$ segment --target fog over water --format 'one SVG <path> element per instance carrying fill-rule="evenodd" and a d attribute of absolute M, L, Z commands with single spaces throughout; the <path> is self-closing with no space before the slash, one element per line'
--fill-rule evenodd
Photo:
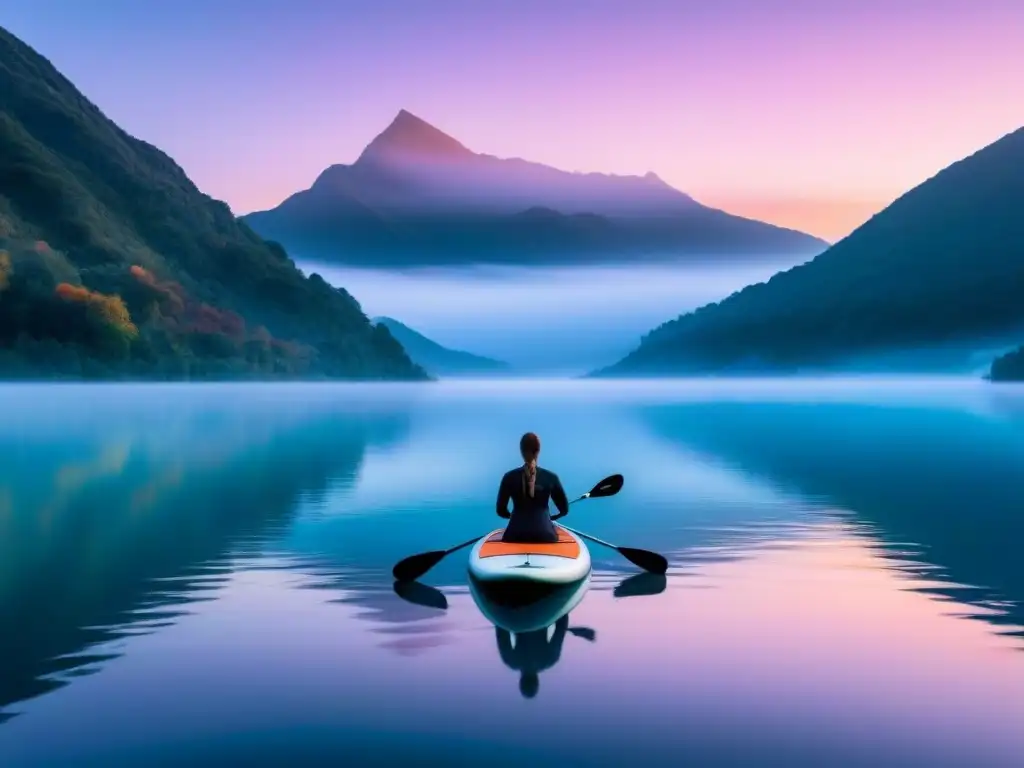
<path fill-rule="evenodd" d="M 537 268 L 473 267 L 447 269 L 385 270 L 350 269 L 303 261 L 299 266 L 308 273 L 315 272 L 352 293 L 369 316 L 391 316 L 446 346 L 504 360 L 523 373 L 579 374 L 614 362 L 634 348 L 644 333 L 684 312 L 721 299 L 751 283 L 761 282 L 797 260 L 717 264 L 589 266 Z"/>

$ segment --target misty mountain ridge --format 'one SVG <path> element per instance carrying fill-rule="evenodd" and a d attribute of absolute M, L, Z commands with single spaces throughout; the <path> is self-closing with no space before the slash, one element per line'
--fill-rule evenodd
<path fill-rule="evenodd" d="M 520 263 L 593 262 L 651 257 L 710 256 L 810 256 L 828 247 L 826 242 L 805 234 L 732 215 L 704 206 L 651 173 L 641 176 L 569 172 L 518 158 L 503 158 L 477 153 L 415 115 L 402 109 L 387 128 L 372 140 L 352 164 L 335 164 L 324 170 L 309 189 L 295 193 L 273 210 L 252 213 L 242 217 L 262 235 L 280 241 L 306 258 L 358 265 L 415 266 L 468 263 Z"/>
<path fill-rule="evenodd" d="M 496 375 L 509 372 L 510 366 L 505 362 L 459 350 L 452 349 L 442 345 L 395 319 L 388 317 L 379 317 L 372 319 L 375 324 L 385 326 L 391 334 L 403 347 L 414 362 L 431 374 L 443 377 L 478 375 Z"/>
<path fill-rule="evenodd" d="M 834 246 L 812 260 L 671 321 L 650 332 L 635 351 L 600 375 L 650 375 L 767 370 L 792 371 L 834 367 L 852 359 L 891 358 L 894 353 L 934 350 L 938 356 L 954 353 L 965 367 L 973 350 L 997 348 L 1024 336 L 1024 131 L 1022 127 L 941 171 L 908 192 Z"/>
<path fill-rule="evenodd" d="M 563 214 L 595 214 L 607 216 L 669 215 L 698 206 L 692 198 L 666 184 L 655 175 L 639 176 L 568 172 L 518 158 L 502 158 L 474 152 L 453 138 L 403 108 L 385 130 L 371 141 L 353 165 L 334 165 L 324 171 L 313 185 L 323 184 L 332 190 L 347 189 L 380 212 L 414 214 L 451 210 L 512 215 L 533 208 L 547 208 Z M 374 183 L 368 188 L 346 188 L 357 181 Z"/>

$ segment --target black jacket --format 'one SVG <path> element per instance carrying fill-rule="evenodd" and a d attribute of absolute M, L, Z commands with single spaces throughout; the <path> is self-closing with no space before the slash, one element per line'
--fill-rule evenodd
<path fill-rule="evenodd" d="M 530 498 L 525 487 L 524 467 L 519 467 L 506 473 L 500 483 L 496 507 L 498 516 L 510 519 L 503 537 L 503 541 L 530 542 L 548 542 L 557 541 L 557 534 L 551 521 L 549 510 L 550 500 L 562 515 L 568 514 L 569 508 L 568 501 L 557 474 L 539 467 L 536 472 L 534 496 Z M 508 510 L 508 503 L 511 499 L 512 503 L 511 515 Z"/>

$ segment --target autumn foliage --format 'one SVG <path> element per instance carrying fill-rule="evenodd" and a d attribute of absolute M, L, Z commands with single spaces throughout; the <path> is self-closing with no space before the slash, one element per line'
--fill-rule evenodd
<path fill-rule="evenodd" d="M 79 286 L 66 283 L 61 283 L 56 286 L 56 295 L 64 301 L 82 304 L 99 317 L 107 324 L 128 337 L 134 337 L 138 336 L 138 330 L 132 321 L 127 307 L 119 296 L 110 296 Z"/>
<path fill-rule="evenodd" d="M 244 342 L 247 337 L 246 324 L 242 317 L 233 312 L 219 309 L 208 304 L 194 301 L 188 297 L 181 285 L 175 282 L 158 280 L 150 271 L 139 265 L 133 265 L 130 269 L 131 275 L 140 283 L 151 289 L 156 296 L 166 317 L 172 320 L 179 329 L 188 333 L 211 334 L 221 334 L 236 342 Z"/>
<path fill-rule="evenodd" d="M 275 337 L 263 324 L 248 324 L 232 303 L 230 309 L 202 300 L 182 285 L 138 264 L 78 270 L 62 254 L 40 241 L 21 241 L 18 250 L 0 250 L 0 364 L 10 349 L 41 366 L 77 372 L 90 376 L 120 374 L 177 378 L 188 378 L 304 375 L 322 364 L 320 350 L 307 343 Z M 193 289 L 203 297 L 219 295 L 216 288 L 199 282 Z"/>
<path fill-rule="evenodd" d="M 246 337 L 246 329 L 244 320 L 234 312 L 221 310 L 207 304 L 198 304 L 191 313 L 190 322 L 188 326 L 189 330 L 200 333 L 219 333 L 237 341 L 243 341 Z"/>
<path fill-rule="evenodd" d="M 249 328 L 240 314 L 191 299 L 179 283 L 161 280 L 140 265 L 133 265 L 129 270 L 134 279 L 151 290 L 161 309 L 160 324 L 167 331 L 180 337 L 185 337 L 194 350 L 201 350 L 206 354 L 226 354 L 229 348 L 247 356 L 255 355 L 265 361 L 281 357 L 301 359 L 305 353 L 302 345 L 276 338 L 262 325 Z"/>
<path fill-rule="evenodd" d="M 130 274 L 141 284 L 151 289 L 160 303 L 166 306 L 171 315 L 181 313 L 185 307 L 185 293 L 181 285 L 175 282 L 158 280 L 150 271 L 139 265 L 131 265 Z"/>

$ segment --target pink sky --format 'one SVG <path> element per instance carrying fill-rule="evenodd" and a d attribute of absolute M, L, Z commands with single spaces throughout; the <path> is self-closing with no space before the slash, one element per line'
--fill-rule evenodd
<path fill-rule="evenodd" d="M 479 152 L 532 159 L 566 169 L 641 174 L 650 170 L 703 202 L 835 239 L 941 168 L 1024 124 L 1024 4 L 1018 0 L 762 0 L 725 0 L 712 4 L 675 0 L 510 2 L 325 0 L 224 0 L 213 7 L 195 0 L 164 5 L 102 0 L 76 7 L 60 0 L 20 0 L 3 23 L 47 56 L 121 126 L 170 153 L 205 192 L 227 201 L 237 213 L 270 207 L 310 183 L 327 164 L 352 161 L 400 108 L 409 109 Z"/>

